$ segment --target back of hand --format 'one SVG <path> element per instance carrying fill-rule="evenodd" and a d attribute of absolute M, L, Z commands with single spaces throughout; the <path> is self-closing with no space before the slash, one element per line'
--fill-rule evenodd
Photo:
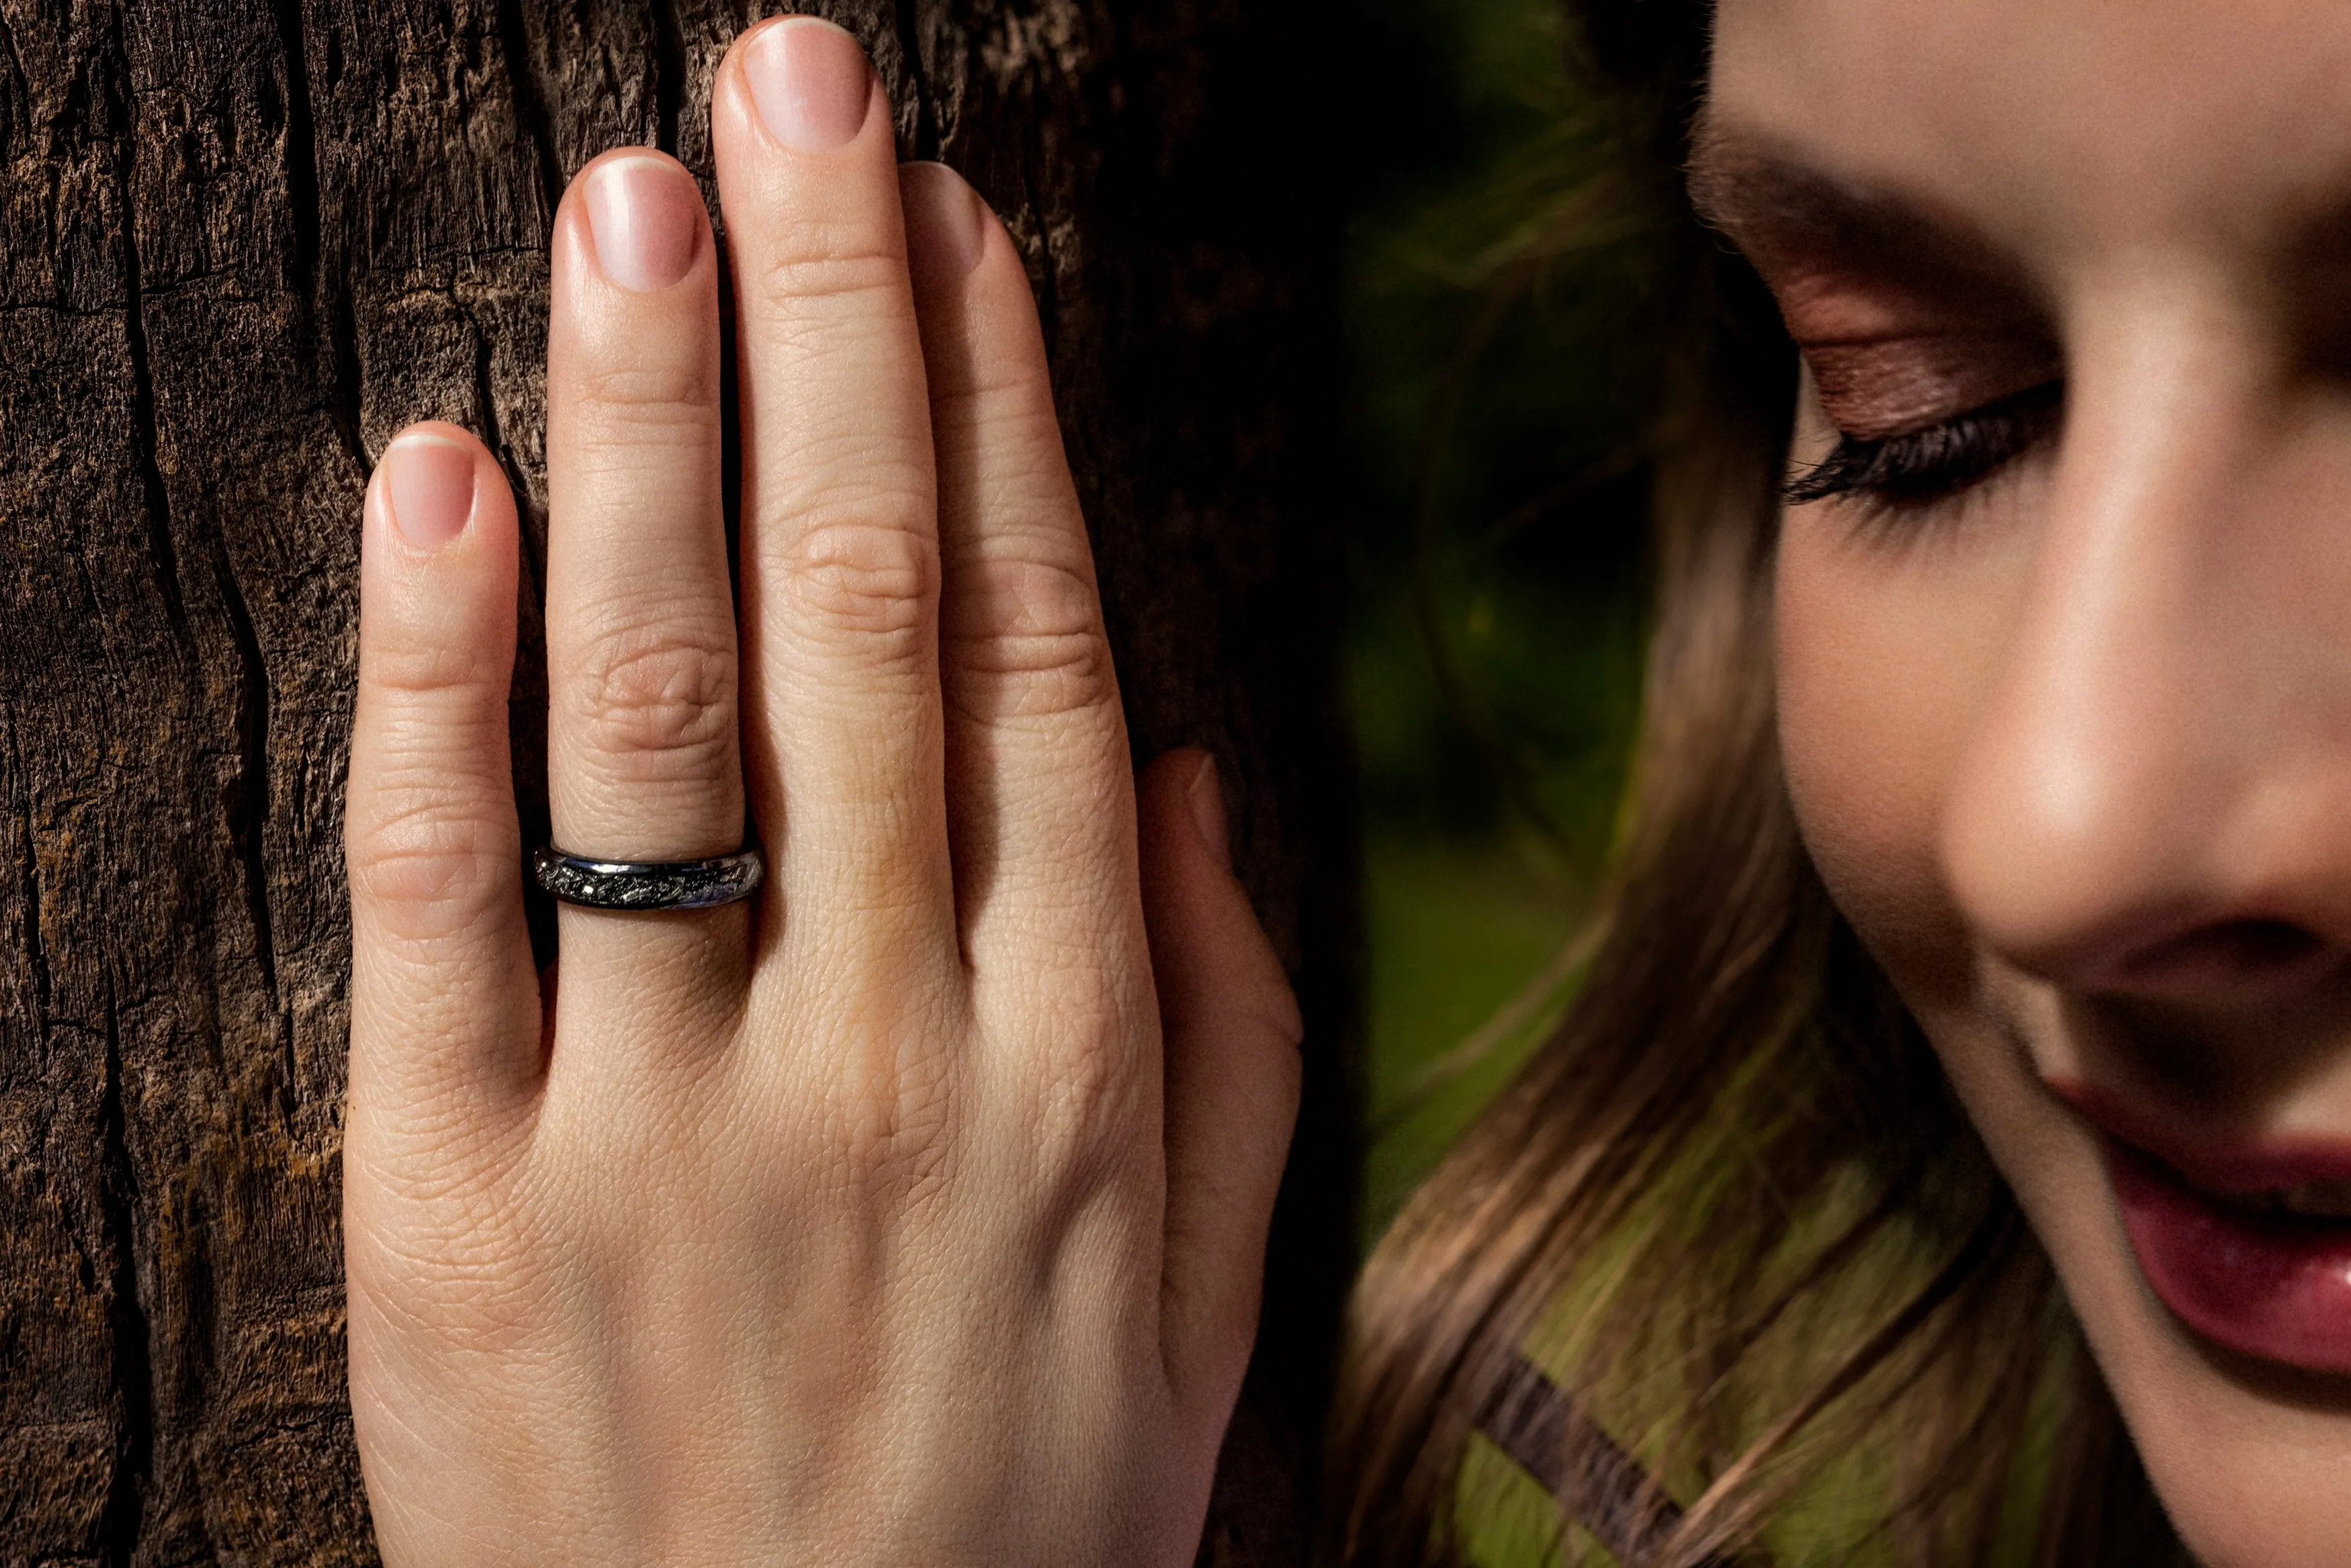
<path fill-rule="evenodd" d="M 821 21 L 789 17 L 745 35 L 717 74 L 712 114 L 737 313 L 742 529 L 731 561 L 722 506 L 717 254 L 695 182 L 648 149 L 607 153 L 575 179 L 555 221 L 549 374 L 549 783 L 555 847 L 583 862 L 674 865 L 756 851 L 764 881 L 733 862 L 706 907 L 678 906 L 692 873 L 575 871 L 560 908 L 559 972 L 533 968 L 507 728 L 517 597 L 517 513 L 496 462 L 455 426 L 414 426 L 388 448 L 366 498 L 360 698 L 346 821 L 357 951 L 346 1185 L 351 1397 L 381 1548 L 389 1564 L 1185 1564 L 1196 1551 L 1215 1459 L 1253 1337 L 1267 1222 L 1296 1103 L 1298 1013 L 1224 856 L 1223 801 L 1206 756 L 1177 753 L 1135 778 L 1024 266 L 972 189 L 938 165 L 895 166 L 888 103 L 852 39 Z"/>

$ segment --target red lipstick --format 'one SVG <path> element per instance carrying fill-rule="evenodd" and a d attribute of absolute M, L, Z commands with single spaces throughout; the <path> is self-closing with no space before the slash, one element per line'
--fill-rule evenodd
<path fill-rule="evenodd" d="M 2197 1192 L 2154 1159 L 2125 1145 L 2110 1144 L 2108 1162 L 2126 1232 L 2143 1274 L 2159 1299 L 2191 1329 L 2226 1348 L 2263 1359 L 2318 1371 L 2351 1373 L 2351 1220 L 2251 1209 Z"/>
<path fill-rule="evenodd" d="M 2143 1275 L 2157 1296 L 2187 1326 L 2217 1345 L 2246 1355 L 2314 1371 L 2351 1373 L 2351 1144 L 2325 1141 L 2224 1145 L 2202 1136 L 2179 1137 L 2086 1086 L 2052 1085 L 2105 1134 L 2107 1163 L 2127 1238 Z"/>

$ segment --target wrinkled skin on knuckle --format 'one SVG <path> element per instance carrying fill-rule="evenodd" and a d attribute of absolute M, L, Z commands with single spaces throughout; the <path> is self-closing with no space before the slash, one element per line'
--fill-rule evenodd
<path fill-rule="evenodd" d="M 561 684 L 561 698 L 599 761 L 622 784 L 719 778 L 734 760 L 740 664 L 731 628 L 695 624 L 694 618 L 651 618 L 605 630 L 592 638 Z"/>
<path fill-rule="evenodd" d="M 931 607 L 937 595 L 940 572 L 936 542 L 904 514 L 906 509 L 884 504 L 848 512 L 822 509 L 802 527 L 785 564 L 785 573 L 805 635 L 840 649 L 862 648 L 871 657 L 886 660 L 914 657 L 927 650 Z"/>
<path fill-rule="evenodd" d="M 1075 565 L 1034 555 L 995 554 L 979 556 L 956 566 L 969 577 L 954 597 L 955 610 L 946 629 L 952 666 L 981 688 L 957 696 L 981 718 L 1051 718 L 1103 704 L 1113 693 L 1110 651 L 1101 624 L 1093 579 Z"/>
<path fill-rule="evenodd" d="M 405 1226 L 398 1247 L 380 1246 L 362 1273 L 363 1282 L 372 1281 L 380 1310 L 393 1326 L 478 1354 L 508 1355 L 528 1342 L 540 1321 L 548 1294 L 545 1277 L 535 1258 L 513 1246 L 504 1229 L 494 1223 L 472 1231 L 450 1227 L 455 1233 L 441 1237 L 413 1222 Z"/>
<path fill-rule="evenodd" d="M 1032 380 L 1029 365 L 1019 358 L 977 360 L 964 369 L 956 384 L 935 400 L 944 427 L 962 432 L 954 444 L 965 451 L 986 447 L 1018 458 L 1040 474 L 1059 467 L 1062 449 L 1060 427 L 1049 399 Z"/>
<path fill-rule="evenodd" d="M 1129 1069 L 1130 1046 L 1123 1041 L 1098 1039 L 1074 1050 L 1066 1047 L 1057 1055 L 1052 1071 L 1034 1096 L 1032 1159 L 1040 1192 L 1065 1199 L 1081 1198 L 1114 1184 L 1138 1168 L 1136 1133 L 1142 1124 L 1144 1096 L 1137 1075 Z"/>
<path fill-rule="evenodd" d="M 445 1255 L 462 1263 L 470 1251 L 486 1258 L 491 1250 L 510 1245 L 510 1221 L 518 1210 L 511 1179 L 525 1141 L 515 1124 L 497 1125 L 456 1110 L 434 1116 L 429 1101 L 403 1106 L 396 1144 L 376 1144 L 368 1179 L 374 1195 L 402 1206 L 397 1233 L 411 1244 L 397 1250 L 421 1259 Z M 405 1028 L 416 1020 L 416 1009 L 403 1009 L 397 1023 Z M 469 1020 L 451 1017 L 441 1021 L 446 1030 L 462 1029 Z"/>
<path fill-rule="evenodd" d="M 841 1193 L 888 1206 L 902 1195 L 939 1180 L 955 1158 L 969 1101 L 971 1027 L 956 987 L 924 963 L 902 953 L 875 962 L 865 954 L 850 953 L 803 966 L 789 992 L 768 996 L 756 1006 L 745 1026 L 756 1036 L 789 1033 L 794 1048 L 757 1067 L 753 1102 L 778 1106 L 777 1126 L 796 1128 L 779 1157 L 810 1172 L 831 1171 L 821 1181 Z M 873 950 L 901 950 L 907 945 L 877 939 Z"/>
<path fill-rule="evenodd" d="M 485 807 L 482 789 L 419 769 L 379 774 L 373 783 L 365 816 L 347 819 L 345 854 L 347 873 L 357 898 L 394 922 L 394 934 L 412 940 L 429 940 L 463 931 L 493 914 L 522 852 L 517 830 Z"/>
<path fill-rule="evenodd" d="M 974 382 L 937 400 L 934 420 L 942 464 L 972 474 L 976 483 L 972 503 L 976 514 L 1009 517 L 1028 516 L 1041 505 L 1074 514 L 1078 504 L 1050 389 L 1032 381 L 1027 368 L 985 364 L 972 368 Z M 1016 546 L 1022 542 L 1017 533 L 1008 538 Z"/>
<path fill-rule="evenodd" d="M 874 942 L 919 942 L 935 889 L 923 869 L 906 857 L 879 857 L 863 854 L 854 843 L 794 846 L 793 855 L 834 889 L 835 908 L 852 941 L 858 931 L 870 932 Z M 885 785 L 872 783 L 873 764 L 889 760 L 891 753 L 876 741 L 831 759 L 840 774 L 834 786 L 848 807 L 877 822 L 905 809 L 905 804 Z M 854 697 L 840 700 L 840 711 L 855 712 Z M 853 959 L 842 967 L 856 970 Z"/>
<path fill-rule="evenodd" d="M 1058 961 L 1040 953 L 1036 975 L 987 1050 L 989 1058 L 1009 1070 L 999 1083 L 1000 1117 L 1021 1130 L 1045 1191 L 1088 1185 L 1101 1179 L 1105 1169 L 1130 1164 L 1155 1102 L 1156 1080 L 1146 1077 L 1144 1064 L 1156 1061 L 1157 1023 L 1137 997 L 1091 953 L 1071 953 Z"/>
<path fill-rule="evenodd" d="M 939 1031 L 916 1013 L 872 1036 L 864 1054 L 871 1066 L 848 1086 L 844 1108 L 852 1158 L 867 1173 L 868 1188 L 905 1197 L 939 1181 L 955 1155 L 954 1143 L 963 1126 L 962 1113 L 967 1099 L 967 1067 L 960 1031 Z"/>

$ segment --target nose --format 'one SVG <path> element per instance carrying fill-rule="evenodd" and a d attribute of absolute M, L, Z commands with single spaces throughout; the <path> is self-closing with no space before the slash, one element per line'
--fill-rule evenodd
<path fill-rule="evenodd" d="M 2298 990 L 2343 972 L 2351 947 L 2351 420 L 2339 394 L 2300 390 L 2246 350 L 2248 331 L 2119 298 L 2074 348 L 2068 423 L 2022 607 L 1984 708 L 1963 749 L 1944 814 L 1941 850 L 1951 893 L 1978 938 L 2018 965 L 2081 992 L 2223 1003 Z"/>

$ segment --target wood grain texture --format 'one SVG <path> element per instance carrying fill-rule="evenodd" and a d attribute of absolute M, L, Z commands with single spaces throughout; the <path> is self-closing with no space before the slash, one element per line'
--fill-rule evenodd
<path fill-rule="evenodd" d="M 0 0 L 0 1561 L 12 1564 L 342 1563 L 373 1562 L 344 1390 L 338 1207 L 349 950 L 339 839 L 354 651 L 358 499 L 376 452 L 410 419 L 455 418 L 487 438 L 525 500 L 527 555 L 515 728 L 527 833 L 545 824 L 538 571 L 544 542 L 545 231 L 563 181 L 598 151 L 623 140 L 668 146 L 708 180 L 707 87 L 729 40 L 766 8 L 718 0 Z M 1138 755 L 1205 742 L 1224 763 L 1240 862 L 1309 1008 L 1309 1104 L 1277 1231 L 1261 1349 L 1223 1472 L 1204 1562 L 1293 1562 L 1353 1234 L 1354 960 L 1352 792 L 1336 706 L 1333 528 L 1309 481 L 1324 450 L 1331 211 L 1308 161 L 1314 38 L 1332 22 L 1298 0 L 835 0 L 814 6 L 865 38 L 897 104 L 903 151 L 961 167 L 1006 217 L 1040 292 L 1071 452 L 1092 526 Z"/>

